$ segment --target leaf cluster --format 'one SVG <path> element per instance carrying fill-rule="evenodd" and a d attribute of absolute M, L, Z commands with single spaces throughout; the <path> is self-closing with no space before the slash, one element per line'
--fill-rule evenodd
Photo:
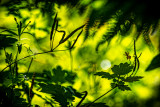
<path fill-rule="evenodd" d="M 29 57 L 41 54 L 52 52 L 60 45 L 67 41 L 70 38 L 78 31 L 81 30 L 81 31 L 78 35 L 72 45 L 72 42 L 68 48 L 68 49 L 72 49 L 77 41 L 83 30 L 84 25 L 83 25 L 72 31 L 69 35 L 65 36 L 65 31 L 61 30 L 58 30 L 58 24 L 57 15 L 56 13 L 52 27 L 50 35 L 50 46 L 51 50 L 44 52 L 40 53 L 36 53 L 34 54 L 32 50 L 28 47 L 24 46 L 27 50 L 29 54 L 29 55 L 24 57 L 20 59 L 18 59 L 18 55 L 21 54 L 23 44 L 21 43 L 20 38 L 22 34 L 26 33 L 31 34 L 28 32 L 24 32 L 25 30 L 28 26 L 30 22 L 25 26 L 24 27 L 21 21 L 18 23 L 16 18 L 14 18 L 17 25 L 17 34 L 13 31 L 6 28 L 1 28 L 3 29 L 0 40 L 7 42 L 3 44 L 0 44 L 3 46 L 0 48 L 4 49 L 5 54 L 6 58 L 5 61 L 8 65 L 0 72 L 3 75 L 0 75 L 0 86 L 0 90 L 5 93 L 4 94 L 0 100 L 0 105 L 5 105 L 8 100 L 12 101 L 11 102 L 9 106 L 19 106 L 19 103 L 27 107 L 32 105 L 31 102 L 34 95 L 40 96 L 43 100 L 45 100 L 47 104 L 49 104 L 53 107 L 53 103 L 58 102 L 61 106 L 65 107 L 71 105 L 75 98 L 76 97 L 77 97 L 81 98 L 82 94 L 78 92 L 71 86 L 64 86 L 61 84 L 66 83 L 73 84 L 76 76 L 76 74 L 68 71 L 66 70 L 62 70 L 61 66 L 58 66 L 50 71 L 46 71 L 46 70 L 42 73 L 40 74 L 36 73 L 29 73 L 30 68 L 33 61 L 33 57 L 31 59 L 28 69 L 27 73 L 22 74 L 18 72 L 18 61 L 22 60 Z M 57 46 L 53 47 L 54 38 L 56 32 L 60 32 L 64 33 L 62 37 Z M 8 53 L 5 48 L 11 46 L 17 42 L 18 40 L 17 47 L 17 51 L 16 55 L 11 54 L 13 53 Z M 53 99 L 44 98 L 39 94 L 35 92 L 34 91 L 36 86 L 40 86 L 39 87 L 36 91 L 41 91 L 42 93 L 46 93 L 51 94 L 52 98 Z M 9 71 L 3 72 L 7 67 L 9 67 Z M 27 95 L 27 99 L 23 97 L 23 95 Z M 8 34 L 3 34 L 3 32 L 7 33 Z M 53 102 L 54 99 L 55 102 Z M 7 90 L 6 92 L 4 91 Z"/>
<path fill-rule="evenodd" d="M 126 62 L 127 63 L 120 63 L 119 65 L 115 65 L 111 68 L 113 72 L 113 74 L 111 74 L 107 72 L 98 72 L 94 75 L 100 76 L 101 78 L 105 78 L 111 80 L 112 80 L 111 86 L 112 88 L 117 87 L 121 90 L 123 91 L 127 90 L 131 90 L 129 86 L 128 85 L 124 85 L 129 82 L 134 82 L 138 81 L 142 78 L 144 77 L 140 76 L 126 76 L 129 75 L 133 70 L 133 66 L 132 66 Z"/>

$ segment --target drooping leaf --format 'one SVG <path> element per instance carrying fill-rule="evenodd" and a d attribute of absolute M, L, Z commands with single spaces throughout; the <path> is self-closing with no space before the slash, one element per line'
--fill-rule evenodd
<path fill-rule="evenodd" d="M 21 52 L 22 48 L 22 44 L 17 44 L 18 48 L 19 55 Z"/>
<path fill-rule="evenodd" d="M 25 29 L 26 29 L 31 22 L 30 20 L 29 23 L 25 26 L 21 32 L 21 34 L 23 34 Z M 28 31 L 28 33 L 29 33 L 29 32 Z"/>
<path fill-rule="evenodd" d="M 121 63 L 118 65 L 114 65 L 113 68 L 111 68 L 114 73 L 118 75 L 123 75 L 127 74 L 132 71 L 133 68 L 134 67 L 127 63 Z"/>
<path fill-rule="evenodd" d="M 53 34 L 54 30 L 57 20 L 57 15 L 56 13 L 54 20 L 51 31 L 50 36 L 50 47 L 52 51 L 53 48 Z"/>
<path fill-rule="evenodd" d="M 73 31 L 65 38 L 64 39 L 61 43 L 63 43 L 67 40 L 75 33 L 79 30 L 83 28 L 85 25 L 83 25 L 79 27 Z"/>
<path fill-rule="evenodd" d="M 2 32 L 9 32 L 7 33 L 11 34 L 15 36 L 18 36 L 15 32 L 9 29 L 7 29 Z"/>
<path fill-rule="evenodd" d="M 117 86 L 117 84 L 115 83 L 111 83 L 111 88 L 113 88 Z"/>
<path fill-rule="evenodd" d="M 10 55 L 7 51 L 5 55 L 6 55 L 6 57 L 5 62 L 9 64 L 10 63 L 11 63 L 13 59 L 12 58 L 12 52 Z"/>
<path fill-rule="evenodd" d="M 56 25 L 57 15 L 56 13 L 54 20 L 52 27 L 50 36 L 50 40 L 52 40 L 52 37 L 55 25 Z"/>
<path fill-rule="evenodd" d="M 128 85 L 118 85 L 118 88 L 123 91 L 127 90 L 131 90 L 129 86 L 128 88 Z"/>
<path fill-rule="evenodd" d="M 83 28 L 82 30 L 78 35 L 76 39 L 70 48 L 71 50 L 73 48 L 79 37 L 83 31 Z"/>
<path fill-rule="evenodd" d="M 141 76 L 134 76 L 132 77 L 128 77 L 122 81 L 129 82 L 133 82 L 138 81 L 144 77 Z"/>
<path fill-rule="evenodd" d="M 93 75 L 96 75 L 101 76 L 101 78 L 105 78 L 110 79 L 115 78 L 113 76 L 106 72 L 97 72 L 97 73 Z"/>
<path fill-rule="evenodd" d="M 20 36 L 21 35 L 22 23 L 20 20 L 20 24 L 18 28 L 18 36 Z"/>
<path fill-rule="evenodd" d="M 160 54 L 159 54 L 153 58 L 150 64 L 147 68 L 146 71 L 149 71 L 157 68 L 160 67 Z"/>
<path fill-rule="evenodd" d="M 0 35 L 0 49 L 12 46 L 12 44 L 13 44 L 18 40 L 16 38 L 9 36 L 1 34 Z"/>
<path fill-rule="evenodd" d="M 61 40 L 60 39 L 59 44 L 64 43 L 61 41 L 63 41 L 66 34 L 65 31 L 61 30 L 60 31 L 58 30 L 56 31 L 63 33 Z"/>

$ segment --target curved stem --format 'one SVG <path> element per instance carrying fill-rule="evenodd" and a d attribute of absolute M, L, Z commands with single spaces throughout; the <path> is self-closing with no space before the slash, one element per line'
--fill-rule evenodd
<path fill-rule="evenodd" d="M 90 106 L 95 102 L 104 96 L 117 87 L 117 85 L 111 89 L 96 99 L 88 105 L 85 107 L 89 107 Z"/>
<path fill-rule="evenodd" d="M 19 61 L 27 58 L 33 56 L 47 53 L 60 51 L 64 51 L 69 50 L 67 49 L 65 50 L 56 50 L 43 52 L 39 53 L 34 53 L 36 54 L 26 56 L 13 62 L 8 65 L 0 71 L 1 72 L 2 72 L 7 68 L 11 66 L 13 64 Z M 55 50 L 58 46 L 54 48 Z"/>

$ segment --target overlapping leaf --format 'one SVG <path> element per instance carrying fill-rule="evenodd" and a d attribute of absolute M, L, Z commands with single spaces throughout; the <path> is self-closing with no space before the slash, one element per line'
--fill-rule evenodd
<path fill-rule="evenodd" d="M 0 49 L 12 46 L 17 40 L 18 42 L 17 38 L 12 37 L 4 34 L 0 34 Z"/>
<path fill-rule="evenodd" d="M 160 54 L 159 54 L 153 58 L 150 64 L 147 68 L 146 71 L 149 71 L 157 68 L 160 67 Z"/>
<path fill-rule="evenodd" d="M 129 86 L 127 85 L 118 85 L 118 88 L 123 91 L 127 90 L 131 90 Z"/>
<path fill-rule="evenodd" d="M 129 82 L 133 82 L 138 81 L 144 77 L 141 76 L 134 76 L 132 77 L 128 77 L 122 81 Z"/>
<path fill-rule="evenodd" d="M 97 72 L 95 75 L 101 76 L 101 78 L 104 78 L 111 79 L 115 77 L 110 74 L 106 72 Z"/>
<path fill-rule="evenodd" d="M 81 94 L 74 89 L 74 88 L 70 86 L 66 87 L 59 85 L 47 84 L 43 83 L 39 83 L 39 84 L 42 88 L 41 92 L 47 93 L 51 94 L 53 99 L 58 102 L 59 102 L 62 107 L 67 107 L 67 106 L 69 103 L 69 101 L 73 101 L 75 99 L 75 95 L 77 97 L 81 97 L 82 94 Z"/>
<path fill-rule="evenodd" d="M 114 73 L 118 75 L 123 75 L 127 74 L 132 71 L 133 67 L 134 66 L 130 66 L 130 64 L 126 63 L 120 63 L 119 65 L 115 65 L 113 66 L 115 67 L 111 68 Z"/>

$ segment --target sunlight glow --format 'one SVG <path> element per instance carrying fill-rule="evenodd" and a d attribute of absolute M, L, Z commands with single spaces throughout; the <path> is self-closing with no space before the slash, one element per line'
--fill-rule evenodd
<path fill-rule="evenodd" d="M 105 70 L 106 70 L 111 67 L 111 64 L 109 60 L 106 59 L 102 61 L 101 64 L 100 64 L 102 69 Z"/>
<path fill-rule="evenodd" d="M 135 88 L 135 90 L 138 96 L 142 99 L 147 99 L 151 97 L 152 95 L 152 90 L 149 89 L 149 88 L 142 86 L 137 85 Z"/>

